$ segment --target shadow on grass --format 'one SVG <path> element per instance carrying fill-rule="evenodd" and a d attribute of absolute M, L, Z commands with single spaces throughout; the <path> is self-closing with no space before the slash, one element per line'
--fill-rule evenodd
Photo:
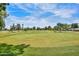
<path fill-rule="evenodd" d="M 31 45 L 27 44 L 29 45 L 22 44 L 18 45 L 10 45 L 3 43 L 1 44 L 0 45 L 0 56 L 16 56 L 22 54 L 24 52 L 23 49 L 29 47 Z"/>
<path fill-rule="evenodd" d="M 70 46 L 58 47 L 30 47 L 26 49 L 24 49 L 25 52 L 21 55 L 26 56 L 79 56 L 79 45 L 72 45 L 74 46 Z"/>
<path fill-rule="evenodd" d="M 17 33 L 11 33 L 13 34 L 9 34 L 1 36 L 0 37 L 1 38 L 2 38 L 10 36 L 17 35 Z"/>

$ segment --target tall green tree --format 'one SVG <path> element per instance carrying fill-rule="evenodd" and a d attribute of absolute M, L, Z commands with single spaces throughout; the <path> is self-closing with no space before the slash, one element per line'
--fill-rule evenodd
<path fill-rule="evenodd" d="M 22 31 L 24 28 L 24 24 L 22 24 Z"/>
<path fill-rule="evenodd" d="M 48 26 L 48 30 L 52 30 L 52 27 L 50 26 Z"/>
<path fill-rule="evenodd" d="M 49 28 L 46 26 L 45 25 L 44 30 L 47 30 Z"/>
<path fill-rule="evenodd" d="M 78 23 L 73 23 L 72 25 L 71 23 L 71 28 L 79 28 Z"/>
<path fill-rule="evenodd" d="M 6 5 L 10 5 L 7 3 L 0 3 L 0 30 L 2 30 L 5 26 L 4 18 L 7 16 L 6 7 Z"/>
<path fill-rule="evenodd" d="M 61 23 L 57 23 L 58 31 L 60 31 L 61 32 L 63 28 L 63 24 Z"/>
<path fill-rule="evenodd" d="M 58 23 L 56 24 L 58 25 L 54 26 L 54 30 L 61 31 L 59 32 L 63 31 L 67 31 L 70 27 L 70 25 L 68 24 Z"/>
<path fill-rule="evenodd" d="M 36 27 L 35 26 L 31 29 L 36 30 Z"/>
<path fill-rule="evenodd" d="M 70 25 L 68 24 L 63 24 L 63 30 L 66 31 L 70 28 Z"/>

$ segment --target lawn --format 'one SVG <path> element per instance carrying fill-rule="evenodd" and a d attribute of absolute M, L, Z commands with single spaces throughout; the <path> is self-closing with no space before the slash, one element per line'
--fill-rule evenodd
<path fill-rule="evenodd" d="M 30 47 L 24 49 L 24 53 L 20 55 L 22 55 L 27 56 L 25 55 L 34 56 L 44 56 L 48 55 L 46 56 L 59 55 L 57 56 L 62 55 L 60 56 L 65 55 L 78 55 L 79 57 L 79 32 L 64 32 L 58 33 L 60 32 L 46 31 L 24 31 L 20 32 L 0 32 L 0 43 L 4 43 L 17 45 L 18 44 L 30 44 Z"/>

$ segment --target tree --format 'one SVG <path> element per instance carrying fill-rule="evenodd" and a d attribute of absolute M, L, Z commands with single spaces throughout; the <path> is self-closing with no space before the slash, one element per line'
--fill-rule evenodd
<path fill-rule="evenodd" d="M 54 26 L 54 30 L 61 31 L 59 32 L 64 31 L 65 31 L 69 29 L 70 27 L 70 25 L 66 24 L 58 23 L 56 24 L 58 25 Z"/>
<path fill-rule="evenodd" d="M 70 25 L 66 24 L 63 24 L 63 30 L 66 31 L 70 28 Z"/>
<path fill-rule="evenodd" d="M 35 26 L 31 29 L 36 30 L 36 27 Z"/>
<path fill-rule="evenodd" d="M 78 26 L 79 28 L 78 23 L 73 23 L 72 25 L 71 23 L 71 28 L 78 28 Z"/>
<path fill-rule="evenodd" d="M 31 30 L 29 29 L 31 28 L 27 27 L 23 29 L 24 31 Z"/>
<path fill-rule="evenodd" d="M 54 26 L 53 30 L 54 28 L 54 30 L 58 30 L 58 26 Z"/>
<path fill-rule="evenodd" d="M 52 27 L 50 26 L 48 26 L 48 30 L 52 30 Z"/>
<path fill-rule="evenodd" d="M 6 5 L 10 5 L 7 3 L 0 3 L 0 30 L 2 30 L 5 26 L 4 18 L 7 16 L 6 7 Z"/>
<path fill-rule="evenodd" d="M 24 24 L 22 24 L 22 31 L 24 28 Z"/>
<path fill-rule="evenodd" d="M 60 31 L 62 31 L 63 24 L 61 23 L 57 23 L 58 31 L 62 32 Z"/>
<path fill-rule="evenodd" d="M 14 23 L 11 27 L 10 25 L 10 31 L 12 31 L 16 30 L 16 27 Z"/>
<path fill-rule="evenodd" d="M 16 30 L 21 30 L 21 25 L 19 24 L 16 25 Z"/>
<path fill-rule="evenodd" d="M 49 27 L 45 26 L 44 30 L 47 30 L 48 28 Z"/>
<path fill-rule="evenodd" d="M 37 26 L 37 30 L 40 30 L 42 28 L 38 27 Z"/>
<path fill-rule="evenodd" d="M 0 30 L 2 30 L 5 26 L 4 19 L 3 21 L 2 17 L 0 17 Z"/>

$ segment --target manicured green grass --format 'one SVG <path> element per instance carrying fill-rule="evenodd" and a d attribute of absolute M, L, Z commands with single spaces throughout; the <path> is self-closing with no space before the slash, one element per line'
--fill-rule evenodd
<path fill-rule="evenodd" d="M 25 55 L 30 56 L 79 56 L 79 46 L 67 46 L 63 47 L 43 47 L 45 48 L 41 47 L 43 48 L 35 47 L 30 47 L 25 49 L 24 51 L 26 51 L 21 55 L 27 56 Z"/>
<path fill-rule="evenodd" d="M 30 47 L 29 47 L 23 50 L 26 51 L 21 55 L 79 55 L 79 32 L 64 32 L 58 33 L 60 32 L 46 31 L 25 31 L 27 32 L 21 31 L 23 32 L 0 32 L 0 43 L 15 44 L 13 45 L 20 44 L 30 44 Z"/>

